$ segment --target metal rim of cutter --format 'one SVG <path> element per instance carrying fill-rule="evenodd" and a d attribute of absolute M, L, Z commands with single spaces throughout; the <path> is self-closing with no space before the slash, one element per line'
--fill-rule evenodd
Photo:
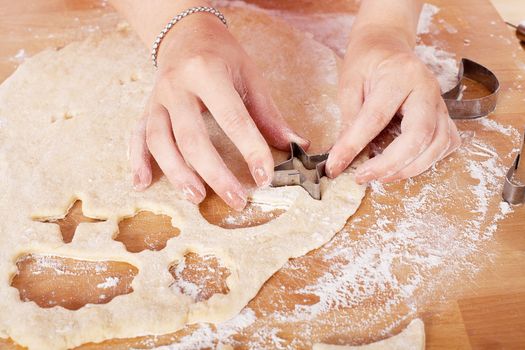
<path fill-rule="evenodd" d="M 301 146 L 296 143 L 290 143 L 290 158 L 274 167 L 274 175 L 271 186 L 273 187 L 292 186 L 297 185 L 303 187 L 309 194 L 313 198 L 317 200 L 321 200 L 320 179 L 325 176 L 325 163 L 328 157 L 328 153 L 315 155 L 308 155 Z M 296 157 L 303 165 L 308 170 L 316 169 L 315 180 L 311 181 L 295 167 L 293 162 Z"/>
<path fill-rule="evenodd" d="M 458 82 L 455 87 L 442 95 L 447 107 L 449 114 L 452 119 L 474 119 L 486 116 L 494 111 L 496 107 L 500 86 L 499 80 L 492 71 L 478 63 L 462 57 L 458 73 Z M 487 95 L 478 98 L 470 99 L 460 99 L 464 78 L 467 78 L 483 85 L 489 92 Z"/>
<path fill-rule="evenodd" d="M 521 152 L 519 152 L 512 166 L 509 170 L 506 175 L 503 192 L 503 199 L 510 204 L 515 205 L 521 204 L 525 203 L 525 184 L 520 183 L 513 181 L 514 175 L 518 169 L 520 165 L 523 166 L 523 164 L 520 164 L 523 156 L 525 156 L 525 130 L 522 141 Z"/>

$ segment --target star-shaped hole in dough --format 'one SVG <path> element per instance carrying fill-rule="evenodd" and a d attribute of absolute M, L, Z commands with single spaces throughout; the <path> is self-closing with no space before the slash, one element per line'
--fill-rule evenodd
<path fill-rule="evenodd" d="M 106 220 L 87 217 L 83 213 L 81 200 L 76 200 L 70 208 L 63 218 L 39 218 L 35 220 L 45 223 L 50 223 L 57 224 L 60 228 L 60 230 L 64 243 L 71 243 L 77 228 L 81 223 L 95 223 L 107 221 Z"/>

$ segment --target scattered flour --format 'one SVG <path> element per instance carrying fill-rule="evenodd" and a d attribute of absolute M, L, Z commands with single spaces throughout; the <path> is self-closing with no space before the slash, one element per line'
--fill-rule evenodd
<path fill-rule="evenodd" d="M 287 294 L 314 296 L 314 303 L 297 303 L 291 310 L 278 295 L 270 300 L 273 311 L 262 315 L 263 320 L 255 319 L 231 333 L 209 332 L 208 325 L 184 339 L 185 349 L 200 349 L 201 344 L 237 344 L 231 336 L 253 325 L 247 349 L 273 348 L 278 349 L 308 348 L 314 342 L 324 340 L 314 338 L 328 329 L 335 334 L 366 333 L 367 329 L 382 325 L 380 335 L 386 336 L 402 323 L 418 314 L 429 301 L 445 301 L 458 286 L 473 282 L 478 271 L 494 258 L 494 252 L 486 248 L 497 230 L 498 222 L 514 211 L 509 204 L 499 201 L 505 172 L 504 158 L 500 157 L 495 145 L 483 140 L 487 137 L 471 131 L 462 131 L 463 145 L 456 156 L 439 163 L 435 168 L 422 175 L 423 181 L 417 179 L 407 180 L 403 186 L 371 182 L 369 195 L 372 210 L 350 220 L 349 224 L 329 243 L 314 254 L 322 259 L 325 267 L 314 282 L 295 288 L 303 280 L 311 280 L 312 267 L 308 263 L 308 256 L 290 261 L 280 272 L 287 275 L 291 286 L 281 288 Z M 519 142 L 519 134 L 516 129 L 506 127 L 493 120 L 488 123 L 480 119 L 481 133 L 487 132 L 499 135 L 513 145 Z M 446 176 L 466 162 L 467 166 L 459 171 L 468 182 L 451 179 Z M 281 326 L 288 330 L 291 324 L 294 333 L 282 339 Z M 247 315 L 243 313 L 229 322 L 240 325 Z M 335 308 L 344 316 L 329 317 Z M 459 204 L 456 198 L 468 198 Z M 178 345 L 161 349 L 179 349 Z M 385 315 L 390 315 L 385 325 Z M 506 160 L 515 156 L 511 153 Z M 405 312 L 392 312 L 401 309 Z"/>
<path fill-rule="evenodd" d="M 199 292 L 201 291 L 201 287 L 194 283 L 185 280 L 182 275 L 183 272 L 186 268 L 186 261 L 185 259 L 178 263 L 174 271 L 174 275 L 175 281 L 170 287 L 176 290 L 180 293 L 189 296 L 194 300 L 198 300 Z"/>
<path fill-rule="evenodd" d="M 255 318 L 249 305 L 242 314 L 229 321 L 239 327 L 227 328 L 233 332 L 210 332 L 210 325 L 202 325 L 202 330 L 184 338 L 182 343 L 160 349 L 200 349 L 202 344 L 214 348 L 218 343 L 238 345 L 232 335 L 245 332 L 248 336 L 247 349 L 286 349 L 307 348 L 320 339 L 314 339 L 320 334 L 335 337 L 356 334 L 366 337 L 371 328 L 380 329 L 380 335 L 385 336 L 402 323 L 418 314 L 430 301 L 445 300 L 460 286 L 473 282 L 478 271 L 493 258 L 495 253 L 486 247 L 497 230 L 498 222 L 514 211 L 512 207 L 500 200 L 506 165 L 516 153 L 520 138 L 519 132 L 511 126 L 503 125 L 492 119 L 485 118 L 460 125 L 463 144 L 455 156 L 446 159 L 418 178 L 405 181 L 403 186 L 370 182 L 370 210 L 351 219 L 345 228 L 329 243 L 313 254 L 324 261 L 324 267 L 314 282 L 310 282 L 315 269 L 309 263 L 309 256 L 291 260 L 279 273 L 286 274 L 291 284 L 280 288 L 288 294 L 302 295 L 311 302 L 297 303 L 291 310 L 276 290 L 269 301 L 272 309 Z M 314 16 L 310 22 L 304 20 L 300 14 L 263 10 L 279 16 L 306 31 L 343 56 L 346 44 L 344 36 L 354 19 L 345 14 L 329 25 L 323 22 L 328 19 Z M 432 46 L 418 45 L 415 52 L 435 73 L 444 92 L 455 85 L 457 72 L 455 55 Z M 439 10 L 436 6 L 427 5 L 423 13 L 418 28 L 419 33 L 429 33 L 433 17 Z M 487 133 L 499 136 L 496 143 L 485 142 Z M 338 38 L 333 38 L 333 25 L 343 27 Z M 506 146 L 515 147 L 508 155 L 497 149 Z M 398 126 L 393 126 L 387 133 L 394 136 L 400 133 Z M 224 218 L 227 223 L 234 223 L 238 219 L 232 216 Z M 234 0 L 233 6 L 252 6 Z M 252 312 L 250 320 L 243 325 L 247 318 L 245 312 Z M 447 174 L 458 172 L 457 177 L 451 179 Z M 371 145 L 377 154 L 382 151 L 375 145 Z M 461 204 L 456 198 L 466 198 Z M 339 310 L 337 316 L 331 312 L 335 309 Z M 338 14 L 331 14 L 332 21 Z M 329 35 L 331 40 L 321 39 Z M 350 339 L 359 341 L 359 337 Z"/>
<path fill-rule="evenodd" d="M 498 148 L 503 144 L 518 147 L 520 135 L 516 129 L 487 118 L 461 126 L 461 130 L 469 130 L 478 123 L 481 131 L 462 131 L 463 144 L 457 155 L 439 163 L 432 169 L 417 179 L 407 180 L 401 188 L 376 182 L 370 184 L 370 210 L 351 219 L 347 226 L 329 243 L 313 254 L 326 264 L 311 283 L 313 271 L 307 256 L 292 260 L 279 272 L 287 275 L 292 283 L 281 288 L 285 292 L 304 296 L 314 301 L 295 304 L 291 309 L 276 290 L 269 300 L 273 310 L 264 311 L 257 317 L 250 305 L 229 321 L 217 325 L 201 324 L 198 329 L 175 344 L 158 348 L 163 350 L 215 348 L 220 344 L 239 345 L 234 336 L 243 332 L 249 336 L 248 349 L 285 349 L 308 348 L 313 342 L 325 340 L 313 338 L 320 334 L 336 337 L 343 334 L 367 336 L 369 328 L 380 325 L 381 335 L 388 335 L 390 331 L 422 310 L 429 300 L 445 300 L 449 289 L 460 279 L 463 284 L 474 278 L 481 265 L 475 258 L 481 256 L 487 261 L 493 258 L 491 251 L 483 248 L 492 239 L 500 221 L 513 211 L 512 207 L 499 200 L 505 171 L 505 165 L 518 149 L 501 157 Z M 281 17 L 301 30 L 311 32 L 313 37 L 331 47 L 340 55 L 344 55 L 349 31 L 355 17 L 349 14 L 332 14 L 309 17 L 295 13 L 263 10 Z M 444 91 L 455 80 L 457 66 L 454 55 L 432 46 L 418 45 L 415 52 L 436 74 Z M 43 269 L 52 269 L 58 274 L 68 274 L 68 270 L 58 260 L 38 255 L 35 274 L 42 273 Z M 426 5 L 419 21 L 418 34 L 430 33 L 433 17 L 440 9 L 431 5 Z M 197 299 L 200 287 L 178 278 L 179 284 L 172 286 Z M 97 285 L 100 289 L 111 288 L 120 281 L 115 277 L 108 277 L 106 281 Z M 492 144 L 486 141 L 485 133 L 499 136 L 500 142 Z M 227 6 L 251 6 L 239 1 L 226 1 Z M 175 275 L 181 275 L 185 267 L 183 260 L 176 268 Z M 461 176 L 452 180 L 444 175 L 457 171 Z M 231 216 L 223 220 L 233 225 L 238 219 Z M 107 266 L 96 266 L 96 272 L 107 271 Z M 85 31 L 100 30 L 95 26 L 86 25 Z M 344 318 L 331 313 L 337 307 Z M 388 131 L 394 136 L 399 133 L 398 127 Z M 457 198 L 469 198 L 464 202 L 458 203 Z M 17 58 L 23 59 L 25 52 L 21 51 Z M 460 182 L 465 177 L 470 179 L 469 183 Z M 250 212 L 241 221 L 249 221 Z M 384 320 L 386 314 L 397 316 Z M 279 331 L 286 328 L 288 335 Z M 400 309 L 404 312 L 392 312 Z"/>
<path fill-rule="evenodd" d="M 280 18 L 284 20 L 294 27 L 302 32 L 309 33 L 317 40 L 334 50 L 341 58 L 345 55 L 350 33 L 355 16 L 347 13 L 313 14 L 307 14 L 288 11 L 283 11 L 263 9 L 251 4 L 247 4 L 240 0 L 232 1 L 219 0 L 214 2 L 217 6 L 234 7 L 242 7 L 264 12 L 272 16 Z M 438 79 L 442 92 L 446 92 L 455 86 L 457 82 L 458 65 L 456 59 L 455 54 L 444 51 L 434 46 L 420 44 L 415 47 L 415 52 L 422 61 L 431 69 Z M 439 11 L 439 8 L 430 4 L 424 4 L 420 17 L 418 27 L 418 34 L 424 34 L 429 33 L 431 24 L 434 17 Z"/>
<path fill-rule="evenodd" d="M 430 4 L 424 4 L 422 9 L 421 12 L 420 17 L 418 22 L 417 31 L 418 34 L 425 34 L 430 33 L 430 29 L 434 16 L 439 12 L 439 8 L 437 6 Z"/>
<path fill-rule="evenodd" d="M 457 84 L 458 65 L 454 54 L 437 48 L 433 46 L 421 45 L 417 45 L 414 50 L 418 56 L 432 71 L 435 75 L 441 87 L 442 92 L 446 92 L 452 88 Z"/>
<path fill-rule="evenodd" d="M 105 280 L 105 282 L 98 284 L 97 283 L 97 288 L 102 289 L 104 289 L 115 288 L 118 284 L 120 282 L 120 278 L 116 277 L 106 277 Z"/>
<path fill-rule="evenodd" d="M 196 331 L 180 339 L 178 343 L 156 348 L 159 350 L 189 350 L 214 349 L 223 344 L 221 340 L 228 340 L 228 344 L 234 345 L 238 344 L 233 340 L 229 338 L 243 329 L 247 328 L 255 322 L 256 318 L 255 314 L 252 309 L 247 307 L 241 311 L 241 313 L 232 319 L 219 324 L 212 328 L 212 325 L 207 324 L 203 325 Z"/>
<path fill-rule="evenodd" d="M 14 62 L 18 64 L 22 63 L 27 57 L 27 54 L 24 48 L 18 50 L 18 51 L 14 56 L 10 57 L 10 61 Z"/>

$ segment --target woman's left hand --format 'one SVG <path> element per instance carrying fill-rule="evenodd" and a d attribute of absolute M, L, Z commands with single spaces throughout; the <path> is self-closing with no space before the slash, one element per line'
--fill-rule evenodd
<path fill-rule="evenodd" d="M 445 104 L 441 96 L 440 86 L 433 74 L 415 54 L 412 47 L 391 32 L 374 28 L 366 29 L 362 28 L 350 41 L 340 81 L 339 97 L 343 115 L 344 129 L 330 152 L 326 167 L 328 176 L 337 177 L 366 146 L 372 140 L 387 126 L 396 113 L 402 114 L 401 134 L 380 154 L 360 165 L 356 172 L 356 179 L 360 184 L 376 179 L 387 182 L 408 178 L 420 174 L 460 146 L 460 138 L 454 122 L 450 118 Z"/>

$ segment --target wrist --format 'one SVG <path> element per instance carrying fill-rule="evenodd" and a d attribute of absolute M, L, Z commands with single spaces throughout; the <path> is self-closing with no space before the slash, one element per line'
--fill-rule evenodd
<path fill-rule="evenodd" d="M 362 0 L 359 11 L 351 32 L 351 39 L 358 39 L 366 37 L 375 37 L 375 40 L 383 42 L 379 36 L 383 35 L 387 41 L 399 43 L 403 43 L 411 49 L 415 46 L 417 26 L 422 3 L 418 0 L 398 0 L 394 1 L 388 0 Z"/>
<path fill-rule="evenodd" d="M 149 50 L 156 37 L 164 27 L 174 16 L 189 8 L 199 6 L 211 6 L 210 1 L 206 0 L 180 0 L 176 1 L 168 0 L 151 0 L 147 1 L 139 0 L 110 0 L 110 4 L 127 20 L 140 37 Z"/>
<path fill-rule="evenodd" d="M 188 15 L 171 27 L 161 41 L 157 51 L 157 62 L 159 69 L 163 62 L 168 62 L 174 57 L 178 57 L 184 53 L 199 51 L 203 46 L 206 47 L 214 42 L 218 42 L 225 41 L 219 38 L 224 38 L 224 34 L 229 34 L 223 18 L 219 18 L 215 15 L 205 12 L 197 12 Z"/>
<path fill-rule="evenodd" d="M 362 49 L 369 50 L 373 48 L 375 49 L 379 48 L 390 51 L 412 51 L 415 44 L 410 35 L 405 33 L 402 28 L 393 26 L 387 27 L 379 27 L 376 25 L 363 25 L 358 28 L 353 28 L 350 37 L 347 51 L 355 53 Z"/>

